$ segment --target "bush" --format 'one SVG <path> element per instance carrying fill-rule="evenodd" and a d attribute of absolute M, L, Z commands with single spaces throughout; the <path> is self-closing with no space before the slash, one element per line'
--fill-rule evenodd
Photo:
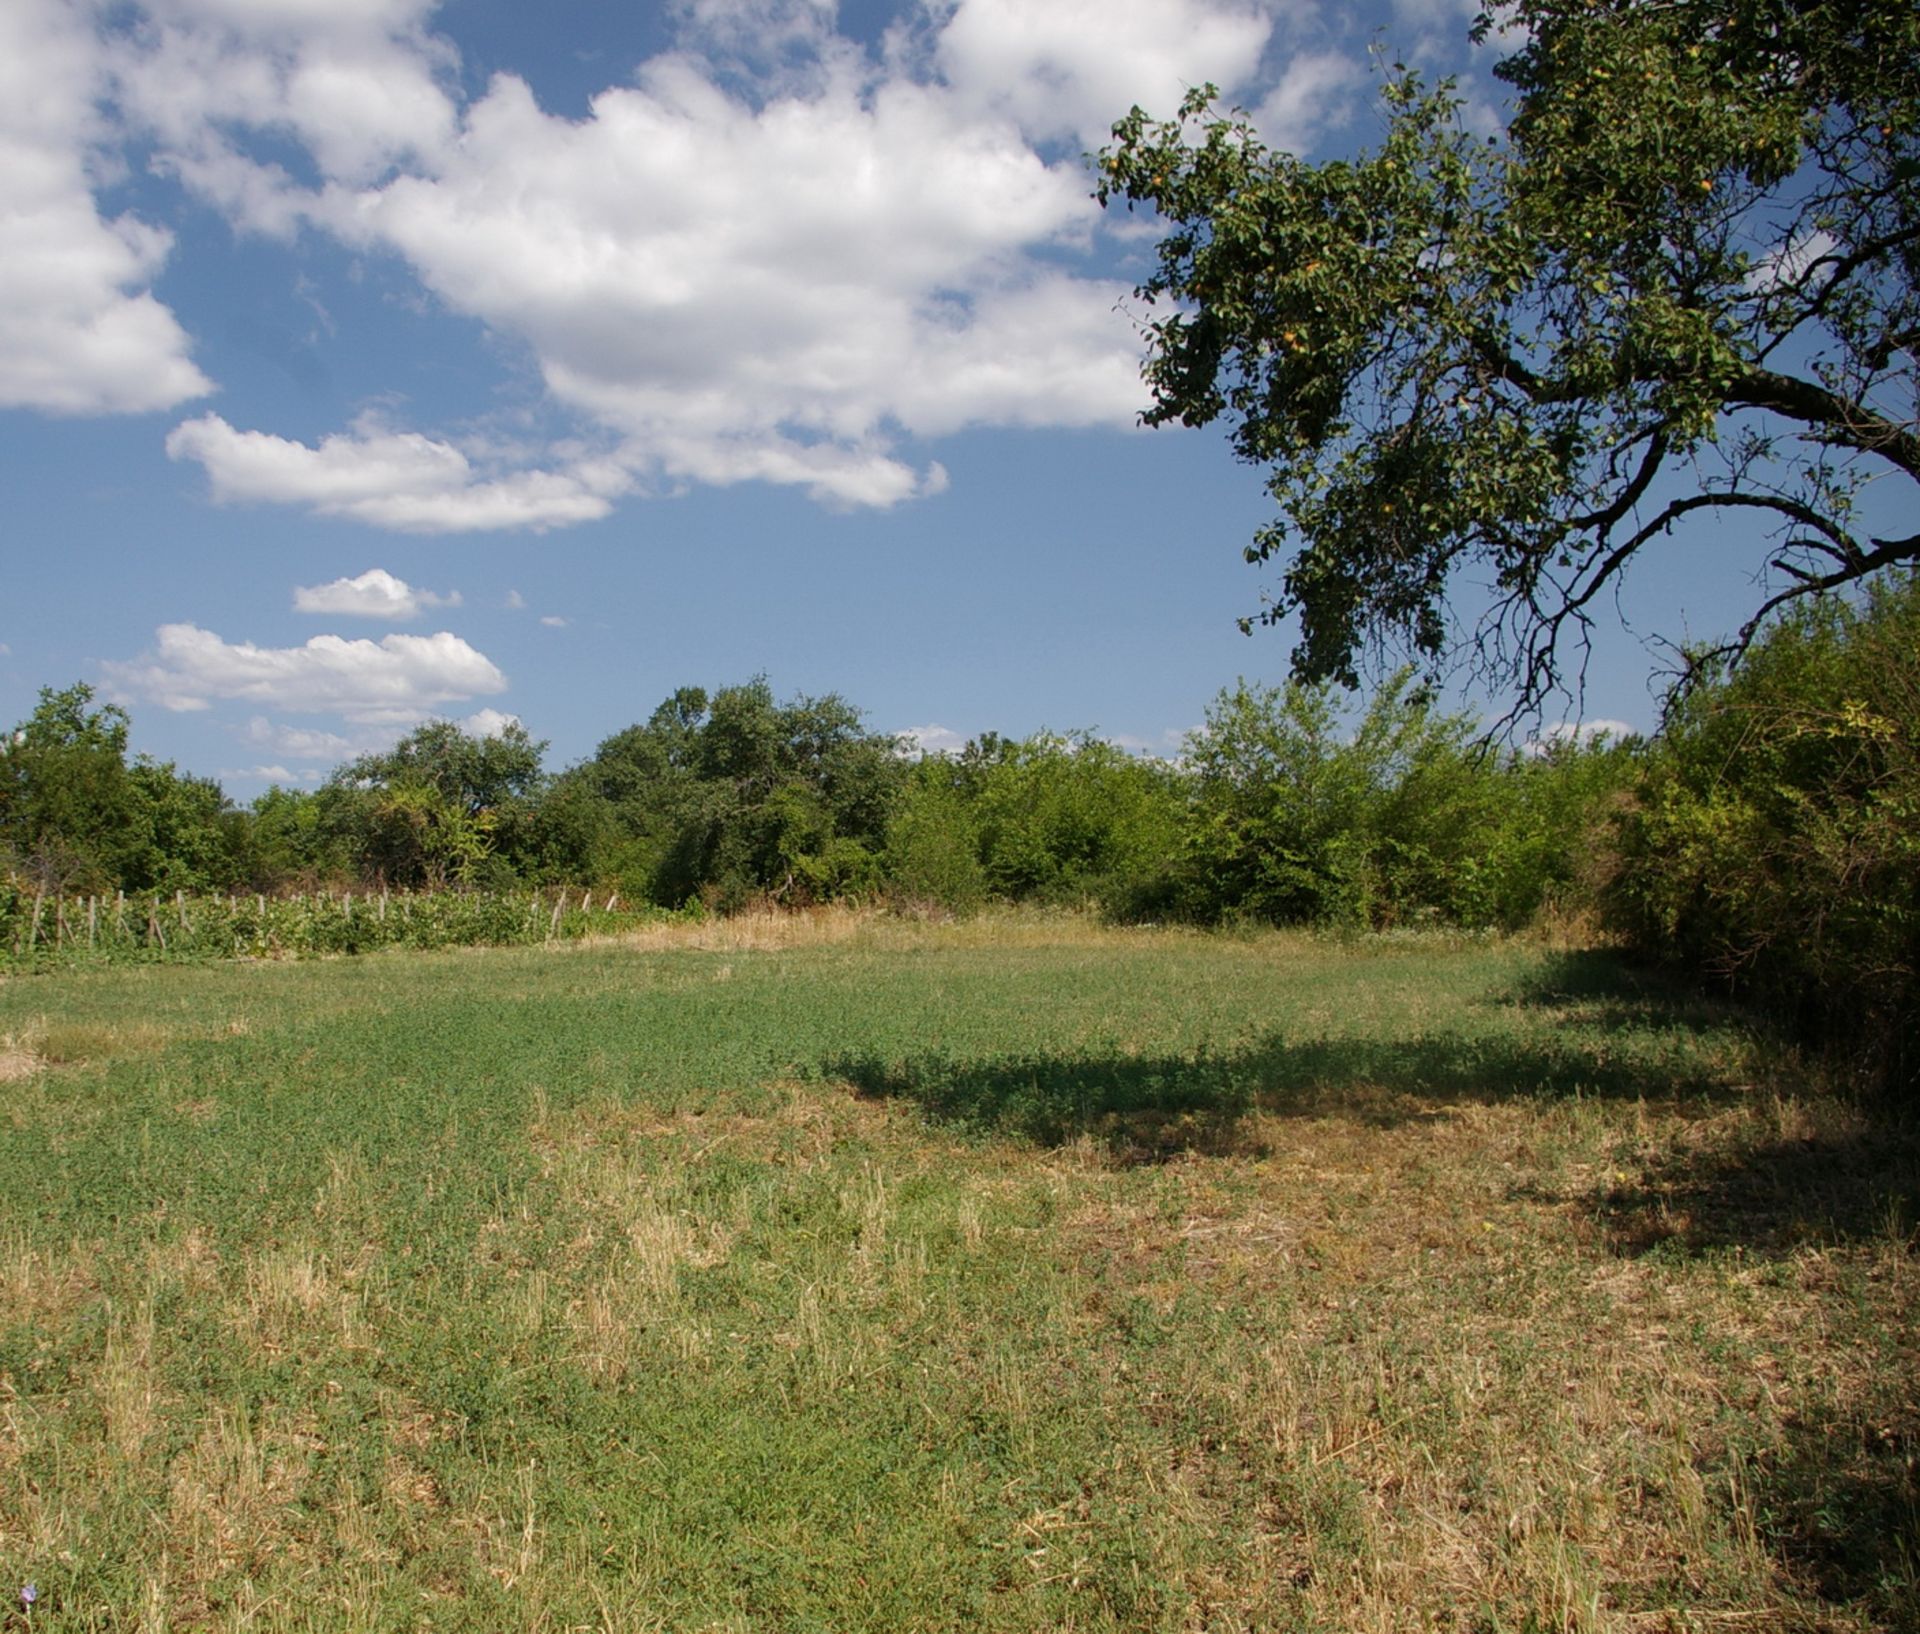
<path fill-rule="evenodd" d="M 1473 721 L 1437 711 L 1405 672 L 1379 691 L 1353 723 L 1327 685 L 1253 689 L 1244 683 L 1220 695 L 1187 745 L 1194 783 L 1178 880 L 1182 907 L 1201 921 L 1244 916 L 1269 922 L 1381 927 L 1424 922 L 1517 929 L 1573 884 L 1600 806 L 1628 773 L 1630 750 L 1558 745 L 1541 754 L 1505 755 L 1478 741 Z"/>
<path fill-rule="evenodd" d="M 1920 1022 L 1920 696 L 1920 579 L 1908 574 L 1879 585 L 1860 606 L 1831 602 L 1800 609 L 1774 626 L 1737 670 L 1697 689 L 1679 705 L 1619 826 L 1620 869 L 1606 896 L 1607 918 L 1643 953 L 1729 987 L 1790 1019 L 1812 1038 L 1845 1047 L 1886 1085 L 1912 1090 L 1920 1063 L 1912 1038 Z"/>

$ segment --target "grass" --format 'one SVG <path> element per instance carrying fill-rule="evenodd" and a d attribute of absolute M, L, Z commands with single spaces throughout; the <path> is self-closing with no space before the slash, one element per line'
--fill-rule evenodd
<path fill-rule="evenodd" d="M 1035 917 L 943 927 L 836 917 L 667 928 L 605 945 L 17 977 L 0 989 L 0 1583 L 37 1584 L 42 1629 L 1905 1629 L 1916 1624 L 1916 1143 L 1910 1130 L 1793 1088 L 1788 1064 L 1728 1015 L 1660 993 L 1603 954 L 1485 941 L 1328 942 L 1116 932 Z"/>

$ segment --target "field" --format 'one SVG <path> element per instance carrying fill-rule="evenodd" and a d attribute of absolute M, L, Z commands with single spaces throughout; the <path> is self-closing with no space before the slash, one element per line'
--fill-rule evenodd
<path fill-rule="evenodd" d="M 0 998 L 0 1628 L 79 1629 L 1898 1630 L 1920 1617 L 1914 1137 L 1825 1097 L 1729 1014 L 1667 996 L 1603 953 L 1518 941 L 1195 937 L 1024 917 L 943 927 L 843 916 L 666 928 L 587 945 L 14 976 Z"/>

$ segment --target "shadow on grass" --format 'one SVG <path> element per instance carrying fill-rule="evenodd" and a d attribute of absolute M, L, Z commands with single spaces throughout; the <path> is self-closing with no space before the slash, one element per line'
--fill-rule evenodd
<path fill-rule="evenodd" d="M 1920 1129 L 1911 1118 L 1885 1114 L 1850 1132 L 1669 1154 L 1654 1161 L 1637 1181 L 1608 1189 L 1596 1200 L 1607 1243 L 1617 1253 L 1632 1256 L 1658 1249 L 1687 1256 L 1735 1246 L 1774 1259 L 1802 1249 L 1911 1231 L 1920 1216 Z"/>
<path fill-rule="evenodd" d="M 1839 1352 L 1845 1381 L 1814 1413 L 1784 1416 L 1781 1442 L 1754 1457 L 1746 1476 L 1765 1540 L 1794 1577 L 1812 1583 L 1823 1598 L 1871 1615 L 1873 1627 L 1920 1628 L 1920 1344 L 1900 1284 L 1920 1273 L 1914 1262 L 1920 1216 L 1920 1118 L 1886 1107 L 1854 1114 L 1851 1128 L 1816 1131 L 1802 1138 L 1731 1141 L 1709 1149 L 1677 1150 L 1653 1160 L 1637 1182 L 1607 1189 L 1591 1199 L 1607 1247 L 1620 1255 L 1686 1258 L 1737 1249 L 1760 1274 L 1824 1290 L 1858 1331 L 1809 1335 L 1809 1343 Z"/>
<path fill-rule="evenodd" d="M 1566 1025 L 1611 1032 L 1696 1033 L 1755 1025 L 1755 1018 L 1731 1002 L 1685 987 L 1667 976 L 1606 948 L 1557 951 L 1549 955 L 1508 997 L 1522 1009 L 1558 1011 Z"/>
<path fill-rule="evenodd" d="M 897 1059 L 853 1052 L 829 1057 L 816 1066 L 820 1076 L 849 1083 L 861 1096 L 912 1101 L 934 1122 L 988 1135 L 1009 1135 L 1052 1147 L 1088 1136 L 1137 1161 L 1189 1150 L 1216 1153 L 1248 1150 L 1243 1129 L 1249 1113 L 1312 1117 L 1334 1113 L 1386 1127 L 1432 1116 L 1436 1105 L 1452 1102 L 1567 1097 L 1674 1099 L 1723 1091 L 1725 1072 L 1714 1038 L 1727 1030 L 1724 1011 L 1696 1008 L 1642 981 L 1616 959 L 1569 955 L 1508 1001 L 1519 1007 L 1565 1009 L 1567 1026 L 1544 1030 L 1531 1022 L 1478 1034 L 1429 1032 L 1387 1036 L 1290 1039 L 1277 1032 L 1234 1050 L 1158 1056 L 1090 1052 L 1029 1052 L 962 1060 L 936 1051 Z M 1588 1007 L 1604 1003 L 1607 1015 L 1597 1020 Z"/>

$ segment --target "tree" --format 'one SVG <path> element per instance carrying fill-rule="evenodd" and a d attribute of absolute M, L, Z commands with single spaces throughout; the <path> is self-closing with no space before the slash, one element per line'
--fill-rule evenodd
<path fill-rule="evenodd" d="M 1314 165 L 1264 147 L 1244 117 L 1220 115 L 1203 88 L 1166 124 L 1133 109 L 1098 160 L 1100 201 L 1153 206 L 1170 228 L 1139 299 L 1169 310 L 1145 323 L 1150 424 L 1230 422 L 1237 453 L 1266 467 L 1283 517 L 1257 534 L 1247 555 L 1287 563 L 1262 622 L 1300 615 L 1296 676 L 1355 685 L 1361 658 L 1386 648 L 1433 665 L 1457 644 L 1448 601 L 1462 578 L 1491 578 L 1497 599 L 1466 645 L 1485 676 L 1513 686 L 1518 714 L 1577 682 L 1591 619 L 1642 550 L 1715 514 L 1748 520 L 1763 539 L 1753 617 L 1713 657 L 1738 656 L 1776 609 L 1920 557 L 1920 534 L 1877 538 L 1862 523 L 1860 489 L 1883 475 L 1911 501 L 1920 472 L 1914 405 L 1920 332 L 1920 12 L 1907 0 L 1499 0 L 1475 30 L 1518 28 L 1523 44 L 1496 71 L 1517 93 L 1504 139 L 1471 135 L 1452 84 L 1429 87 L 1403 68 L 1388 78 L 1386 140 L 1359 158 Z"/>
<path fill-rule="evenodd" d="M 452 721 L 425 722 L 388 750 L 363 756 L 333 772 L 327 791 L 330 820 L 351 834 L 356 866 L 363 874 L 404 886 L 439 889 L 453 882 L 472 885 L 490 874 L 512 878 L 512 858 L 523 849 L 534 800 L 543 787 L 541 758 L 546 742 L 533 740 L 516 720 L 494 735 L 470 733 Z"/>
<path fill-rule="evenodd" d="M 744 684 L 720 689 L 680 688 L 645 722 L 603 741 L 593 758 L 566 776 L 570 790 L 606 804 L 607 829 L 597 840 L 608 870 L 671 906 L 699 897 L 729 908 L 761 895 L 796 904 L 876 887 L 892 810 L 910 771 L 892 736 L 866 732 L 860 712 L 835 694 L 778 703 L 763 676 Z"/>
<path fill-rule="evenodd" d="M 0 840 L 14 863 L 45 889 L 94 889 L 119 885 L 144 851 L 147 835 L 145 804 L 125 761 L 130 718 L 118 705 L 93 706 L 94 691 L 83 683 L 61 690 L 42 688 L 36 709 L 7 739 L 0 757 Z"/>

